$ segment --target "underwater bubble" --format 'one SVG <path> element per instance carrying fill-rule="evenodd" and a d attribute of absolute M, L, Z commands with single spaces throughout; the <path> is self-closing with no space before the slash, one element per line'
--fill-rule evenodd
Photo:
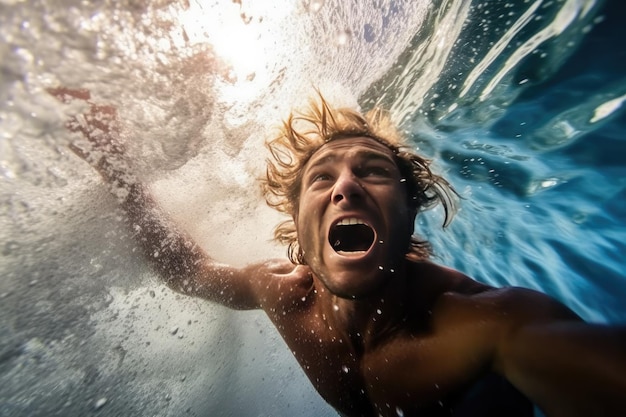
<path fill-rule="evenodd" d="M 324 5 L 324 0 L 311 0 L 307 2 L 306 7 L 307 11 L 314 13 L 315 13 L 319 12 Z"/>
<path fill-rule="evenodd" d="M 99 399 L 94 403 L 94 410 L 98 410 L 102 408 L 107 402 L 107 398 L 103 397 Z"/>
<path fill-rule="evenodd" d="M 352 36 L 352 34 L 350 30 L 349 29 L 345 29 L 337 33 L 336 38 L 336 42 L 338 46 L 343 46 L 347 44 L 350 40 Z"/>
<path fill-rule="evenodd" d="M 574 214 L 572 217 L 573 222 L 577 224 L 581 224 L 585 222 L 587 219 L 587 214 L 581 212 Z"/>

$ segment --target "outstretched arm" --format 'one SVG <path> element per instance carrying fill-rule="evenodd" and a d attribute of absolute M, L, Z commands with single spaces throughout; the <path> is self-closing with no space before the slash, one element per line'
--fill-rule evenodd
<path fill-rule="evenodd" d="M 610 326 L 586 323 L 566 306 L 544 294 L 531 290 L 519 288 L 502 288 L 467 297 L 454 295 L 447 298 L 444 315 L 448 320 L 443 323 L 452 326 L 466 322 L 453 333 L 454 343 L 462 349 L 463 369 L 470 369 L 484 361 L 494 370 L 505 377 L 550 417 L 602 416 L 613 417 L 626 416 L 626 326 Z"/>
<path fill-rule="evenodd" d="M 461 380 L 464 375 L 493 370 L 505 377 L 550 417 L 602 416 L 613 417 L 626 416 L 626 326 L 611 326 L 586 323 L 566 306 L 546 295 L 532 290 L 520 288 L 504 288 L 485 291 L 473 295 L 449 294 L 443 295 L 433 312 L 435 326 L 446 341 L 433 344 L 435 359 L 430 362 L 438 364 L 431 371 L 443 373 L 447 370 Z"/>
<path fill-rule="evenodd" d="M 387 357 L 397 357 L 403 360 L 384 363 L 390 377 L 388 384 L 413 384 L 422 391 L 438 395 L 439 388 L 453 387 L 461 381 L 469 382 L 486 372 L 494 371 L 505 377 L 550 417 L 600 416 L 626 417 L 626 326 L 608 326 L 585 323 L 573 312 L 556 300 L 535 291 L 519 288 L 501 288 L 471 294 L 447 293 L 441 296 L 432 311 L 432 336 L 421 339 L 417 345 L 413 342 L 398 346 L 397 351 L 389 352 Z M 412 362 L 420 365 L 416 372 Z"/>
<path fill-rule="evenodd" d="M 610 326 L 585 323 L 567 307 L 545 295 L 534 291 L 516 288 L 494 291 L 493 306 L 496 319 L 495 347 L 493 362 L 495 369 L 504 376 L 544 411 L 549 417 L 560 416 L 626 416 L 626 326 Z"/>
<path fill-rule="evenodd" d="M 552 322 L 525 325 L 513 332 L 503 341 L 499 360 L 501 369 L 508 379 L 535 402 L 549 416 L 626 416 L 626 326 L 617 327 L 613 326 L 595 325 L 579 322 Z"/>
<path fill-rule="evenodd" d="M 215 301 L 232 308 L 249 309 L 261 307 L 262 291 L 267 287 L 264 282 L 274 270 L 266 265 L 258 265 L 245 268 L 235 268 L 215 262 L 161 210 L 146 186 L 135 177 L 120 137 L 120 129 L 115 107 L 98 105 L 90 101 L 90 93 L 86 90 L 73 90 L 65 88 L 49 89 L 50 93 L 66 104 L 74 100 L 84 100 L 89 106 L 89 111 L 68 119 L 66 126 L 70 131 L 80 133 L 87 140 L 70 145 L 71 150 L 92 165 L 100 174 L 120 201 L 121 206 L 126 213 L 135 239 L 152 265 L 167 285 L 177 291 Z M 277 272 L 284 272 L 284 264 Z"/>

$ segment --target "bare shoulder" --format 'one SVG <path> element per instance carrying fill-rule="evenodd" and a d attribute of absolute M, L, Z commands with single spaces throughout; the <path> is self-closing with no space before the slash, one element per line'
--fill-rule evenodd
<path fill-rule="evenodd" d="M 518 287 L 503 287 L 473 296 L 478 302 L 493 305 L 501 311 L 507 312 L 514 319 L 521 320 L 527 322 L 539 321 L 572 320 L 580 320 L 579 316 L 561 302 L 548 295 L 535 290 Z"/>
<path fill-rule="evenodd" d="M 483 284 L 473 279 L 459 271 L 430 261 L 410 262 L 410 274 L 419 279 L 419 281 L 428 283 L 428 287 L 433 291 L 440 294 L 447 293 L 454 293 L 472 295 L 495 289 L 493 287 Z"/>
<path fill-rule="evenodd" d="M 436 287 L 435 294 L 438 294 L 437 304 L 444 306 L 466 306 L 486 312 L 490 311 L 496 314 L 506 314 L 513 318 L 530 320 L 543 318 L 550 319 L 561 319 L 565 320 L 580 319 L 577 315 L 559 301 L 543 293 L 534 290 L 518 287 L 506 287 L 498 288 L 481 283 L 456 270 L 429 261 L 414 263 L 415 274 L 427 277 L 429 282 L 435 282 L 431 286 Z"/>
<path fill-rule="evenodd" d="M 286 260 L 268 260 L 241 267 L 234 266 L 217 262 L 207 257 L 205 257 L 198 262 L 196 273 L 188 274 L 178 285 L 170 285 L 173 289 L 188 295 L 196 296 L 207 300 L 216 302 L 230 308 L 239 310 L 264 309 L 273 308 L 281 299 L 283 293 L 288 295 L 288 289 L 292 287 L 292 291 L 306 287 L 307 268 L 295 266 Z"/>
<path fill-rule="evenodd" d="M 529 323 L 545 323 L 557 321 L 579 321 L 580 317 L 559 301 L 538 291 L 517 287 L 508 287 L 498 288 L 481 283 L 456 270 L 428 261 L 411 263 L 411 274 L 416 277 L 413 292 L 432 307 L 434 323 L 445 327 L 471 325 L 482 322 L 510 328 Z"/>
<path fill-rule="evenodd" d="M 292 304 L 294 299 L 300 299 L 305 296 L 312 288 L 313 282 L 309 267 L 300 265 L 295 265 L 284 259 L 271 259 L 260 263 L 248 265 L 245 269 L 246 273 L 256 284 L 260 296 L 261 306 L 263 309 L 276 308 L 283 304 Z"/>
<path fill-rule="evenodd" d="M 256 276 L 263 277 L 263 279 L 273 282 L 289 281 L 292 284 L 304 279 L 309 275 L 309 268 L 301 265 L 296 265 L 285 259 L 270 259 L 257 263 L 248 265 L 243 269 L 252 277 Z"/>
<path fill-rule="evenodd" d="M 581 318 L 565 305 L 550 296 L 534 290 L 517 287 L 491 288 L 472 294 L 449 292 L 442 294 L 437 303 L 437 310 L 441 316 L 460 320 L 472 318 L 478 320 L 497 323 L 505 328 L 513 329 L 523 325 L 566 321 L 581 321 Z"/>

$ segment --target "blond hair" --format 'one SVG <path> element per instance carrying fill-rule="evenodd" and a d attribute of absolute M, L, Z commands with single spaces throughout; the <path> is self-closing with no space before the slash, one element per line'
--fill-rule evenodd
<path fill-rule="evenodd" d="M 405 145 L 403 137 L 393 123 L 388 113 L 377 107 L 363 115 L 355 110 L 344 108 L 333 109 L 320 94 L 319 101 L 310 100 L 310 108 L 302 112 L 292 112 L 282 125 L 276 137 L 266 143 L 272 157 L 267 162 L 266 178 L 262 179 L 262 190 L 268 205 L 293 217 L 298 208 L 303 168 L 314 153 L 324 144 L 336 139 L 351 137 L 369 137 L 388 147 L 394 155 L 396 162 L 407 187 L 408 205 L 415 213 L 431 207 L 441 202 L 445 211 L 444 227 L 449 224 L 456 210 L 454 197 L 456 193 L 444 178 L 433 173 L 430 169 L 430 161 L 415 153 Z M 304 255 L 299 245 L 294 220 L 287 220 L 275 227 L 274 238 L 284 244 L 288 245 L 288 258 L 295 264 L 305 264 Z M 407 255 L 417 259 L 425 259 L 431 256 L 431 248 L 427 242 L 412 236 Z"/>

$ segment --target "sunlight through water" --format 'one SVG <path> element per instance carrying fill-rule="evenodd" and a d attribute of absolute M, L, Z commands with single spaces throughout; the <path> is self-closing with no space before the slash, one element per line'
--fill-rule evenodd
<path fill-rule="evenodd" d="M 461 195 L 460 211 L 450 226 L 442 230 L 442 208 L 427 212 L 416 220 L 416 231 L 433 243 L 437 261 L 492 285 L 517 285 L 540 290 L 562 301 L 587 320 L 611 323 L 626 321 L 623 255 L 626 251 L 626 134 L 626 58 L 622 3 L 616 0 L 461 0 L 399 1 L 282 0 L 278 1 L 112 0 L 0 0 L 0 7 L 0 257 L 0 415 L 20 417 L 93 415 L 106 416 L 333 416 L 337 414 L 319 397 L 269 320 L 259 312 L 238 312 L 176 294 L 164 286 L 142 257 L 112 194 L 95 171 L 68 149 L 82 140 L 63 126 L 68 116 L 84 110 L 85 104 L 62 105 L 45 91 L 60 86 L 90 90 L 92 102 L 116 107 L 134 175 L 150 187 L 159 205 L 203 248 L 217 260 L 239 266 L 262 259 L 285 256 L 285 249 L 271 240 L 273 227 L 285 218 L 265 205 L 258 187 L 268 154 L 263 144 L 293 107 L 303 106 L 318 90 L 335 105 L 369 109 L 377 105 L 389 110 L 415 149 L 434 161 L 435 170 L 447 177 Z"/>

